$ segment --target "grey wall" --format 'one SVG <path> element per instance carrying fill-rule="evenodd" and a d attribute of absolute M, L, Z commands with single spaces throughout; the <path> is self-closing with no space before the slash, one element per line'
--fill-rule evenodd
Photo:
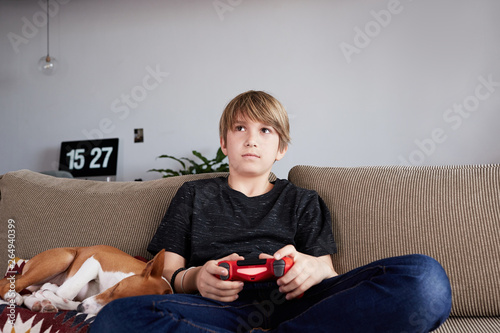
<path fill-rule="evenodd" d="M 390 165 L 408 164 L 421 165 L 500 163 L 499 134 L 500 110 L 500 2 L 496 0 L 347 1 L 293 0 L 182 0 L 175 1 L 89 0 L 51 0 L 50 39 L 51 55 L 59 60 L 59 71 L 53 76 L 44 76 L 37 70 L 37 62 L 46 52 L 46 31 L 43 0 L 2 0 L 0 4 L 0 173 L 25 168 L 39 171 L 57 168 L 60 142 L 101 137 L 120 137 L 118 180 L 149 179 L 159 178 L 160 174 L 147 172 L 149 168 L 176 167 L 175 163 L 154 159 L 161 154 L 188 156 L 193 148 L 211 157 L 218 147 L 218 119 L 226 103 L 238 93 L 251 89 L 264 90 L 274 95 L 287 107 L 291 120 L 293 142 L 286 157 L 276 165 L 274 171 L 282 178 L 296 163 L 329 166 Z M 145 142 L 134 143 L 133 128 L 144 128 Z"/>

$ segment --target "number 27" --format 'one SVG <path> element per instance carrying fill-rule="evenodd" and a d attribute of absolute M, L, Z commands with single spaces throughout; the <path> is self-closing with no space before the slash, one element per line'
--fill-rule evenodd
<path fill-rule="evenodd" d="M 106 153 L 102 164 L 102 168 L 107 168 L 108 162 L 111 154 L 113 150 L 113 147 L 104 147 L 100 148 L 96 147 L 91 150 L 91 156 L 95 156 L 92 160 L 89 167 L 90 168 L 92 169 L 101 168 L 101 164 L 97 163 L 100 158 L 102 154 L 102 151 Z"/>

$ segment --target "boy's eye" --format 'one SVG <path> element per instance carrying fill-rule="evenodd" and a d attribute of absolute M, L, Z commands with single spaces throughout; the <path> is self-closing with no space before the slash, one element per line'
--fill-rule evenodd
<path fill-rule="evenodd" d="M 271 133 L 270 129 L 266 128 L 262 128 L 262 130 L 261 131 L 266 134 Z"/>
<path fill-rule="evenodd" d="M 236 131 L 244 131 L 244 127 L 240 125 L 239 125 L 235 127 Z"/>

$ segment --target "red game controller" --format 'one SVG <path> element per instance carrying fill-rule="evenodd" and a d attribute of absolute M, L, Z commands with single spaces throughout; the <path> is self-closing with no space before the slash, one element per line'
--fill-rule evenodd
<path fill-rule="evenodd" d="M 228 275 L 220 275 L 221 280 L 238 281 L 247 281 L 254 282 L 259 281 L 274 280 L 286 274 L 293 265 L 293 259 L 289 257 L 285 257 L 279 260 L 273 259 L 253 259 L 247 260 L 225 261 L 221 261 L 218 265 L 227 269 L 228 271 Z"/>

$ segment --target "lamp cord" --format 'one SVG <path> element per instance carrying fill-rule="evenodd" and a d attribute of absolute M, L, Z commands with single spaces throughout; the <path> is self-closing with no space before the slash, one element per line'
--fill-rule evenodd
<path fill-rule="evenodd" d="M 47 24 L 47 56 L 49 56 L 49 46 L 50 42 L 49 37 L 49 0 L 47 0 L 46 2 L 46 6 Z"/>

